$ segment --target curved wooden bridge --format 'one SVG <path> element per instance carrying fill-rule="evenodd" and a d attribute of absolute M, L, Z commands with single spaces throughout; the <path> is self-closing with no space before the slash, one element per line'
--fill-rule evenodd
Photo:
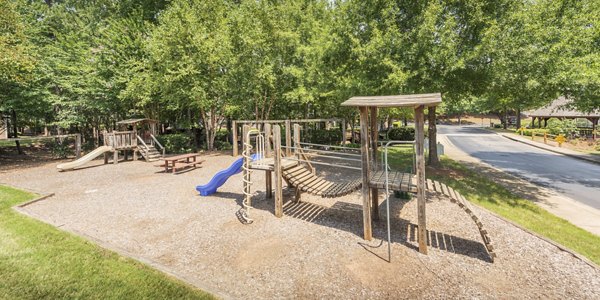
<path fill-rule="evenodd" d="M 343 183 L 337 183 L 329 181 L 316 175 L 306 167 L 301 165 L 297 165 L 283 171 L 283 176 L 289 184 L 303 192 L 327 198 L 334 198 L 344 196 L 361 189 L 362 185 L 361 179 Z M 491 240 L 479 217 L 473 211 L 468 201 L 459 193 L 452 188 L 435 180 L 427 179 L 426 184 L 427 191 L 448 197 L 452 203 L 456 203 L 473 221 L 476 225 L 482 238 L 484 245 L 492 260 L 496 257 Z M 399 172 L 388 172 L 390 190 L 410 192 L 415 193 L 417 189 L 416 182 L 416 176 L 412 174 Z M 369 183 L 371 188 L 377 188 L 381 189 L 385 188 L 385 173 L 382 171 L 374 172 Z"/>

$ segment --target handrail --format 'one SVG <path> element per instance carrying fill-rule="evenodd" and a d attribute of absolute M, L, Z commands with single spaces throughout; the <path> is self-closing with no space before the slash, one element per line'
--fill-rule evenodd
<path fill-rule="evenodd" d="M 142 144 L 147 151 L 148 147 L 147 145 L 139 135 L 136 135 L 137 138 Z"/>
<path fill-rule="evenodd" d="M 162 152 L 162 156 L 164 157 L 165 155 L 165 149 L 163 145 L 159 142 L 153 134 L 150 134 L 151 137 L 155 144 L 159 146 Z"/>
<path fill-rule="evenodd" d="M 304 159 L 304 162 L 306 162 L 308 166 L 311 171 L 311 173 L 315 174 L 315 168 L 314 168 L 306 154 L 301 147 L 297 147 L 299 151 L 298 152 L 300 156 Z M 300 157 L 298 160 L 300 161 Z"/>
<path fill-rule="evenodd" d="M 360 151 L 360 148 L 356 148 L 340 146 L 331 145 L 317 144 L 311 143 L 301 142 L 298 144 L 302 145 L 311 146 L 324 147 L 341 149 L 355 151 Z"/>

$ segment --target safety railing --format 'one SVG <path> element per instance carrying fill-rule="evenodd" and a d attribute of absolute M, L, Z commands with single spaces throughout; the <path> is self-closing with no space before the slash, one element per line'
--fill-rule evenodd
<path fill-rule="evenodd" d="M 150 134 L 150 136 L 154 145 L 159 147 L 162 153 L 163 158 L 165 155 L 165 149 L 163 145 L 159 142 L 153 134 Z"/>

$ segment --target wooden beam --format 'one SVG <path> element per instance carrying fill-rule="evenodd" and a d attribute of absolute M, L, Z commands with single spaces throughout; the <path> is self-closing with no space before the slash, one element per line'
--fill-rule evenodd
<path fill-rule="evenodd" d="M 289 120 L 237 120 L 233 122 L 237 122 L 239 124 L 282 124 Z M 334 121 L 339 121 L 340 119 L 335 118 L 332 118 L 328 119 L 301 119 L 291 120 L 293 124 L 294 123 L 316 123 Z"/>
<path fill-rule="evenodd" d="M 237 123 L 238 122 L 234 121 L 232 123 L 232 140 L 233 152 L 232 154 L 234 157 L 239 155 L 238 151 L 238 132 Z"/>
<path fill-rule="evenodd" d="M 293 153 L 297 160 L 298 159 L 302 159 L 301 153 L 298 149 L 301 147 L 300 142 L 300 134 L 301 126 L 298 124 L 294 124 L 293 135 L 294 153 Z M 300 188 L 296 187 L 295 190 L 295 194 L 294 201 L 297 202 L 301 200 L 301 192 Z"/>
<path fill-rule="evenodd" d="M 378 164 L 378 155 L 377 151 L 378 147 L 378 130 L 377 115 L 378 111 L 377 107 L 370 107 L 370 130 L 371 152 L 371 168 L 376 171 Z M 379 203 L 378 188 L 371 188 L 371 197 L 372 203 L 371 207 L 372 219 L 377 221 L 379 218 Z"/>
<path fill-rule="evenodd" d="M 341 132 L 342 136 L 341 145 L 344 146 L 346 145 L 346 123 L 344 119 L 342 119 L 341 122 Z"/>
<path fill-rule="evenodd" d="M 368 107 L 360 107 L 361 146 L 362 162 L 362 187 L 363 209 L 363 234 L 365 240 L 372 240 L 371 206 L 369 182 L 370 172 L 369 149 L 368 113 Z"/>
<path fill-rule="evenodd" d="M 272 134 L 272 125 L 267 123 L 268 124 L 264 124 L 264 130 L 265 134 L 264 134 L 265 158 L 270 158 L 271 156 L 271 145 L 270 138 Z"/>
<path fill-rule="evenodd" d="M 272 173 L 270 170 L 266 170 L 265 173 L 265 186 L 266 192 L 265 190 L 266 196 L 266 198 L 269 199 L 273 197 L 272 188 Z"/>
<path fill-rule="evenodd" d="M 417 188 L 418 221 L 418 233 L 419 251 L 424 254 L 427 254 L 427 237 L 426 220 L 425 177 L 424 139 L 424 106 L 419 106 L 415 108 L 416 154 L 416 166 Z"/>
<path fill-rule="evenodd" d="M 290 120 L 286 120 L 285 123 L 285 140 L 286 150 L 285 152 L 287 157 L 291 156 L 291 133 L 292 129 L 291 126 L 291 122 Z"/>
<path fill-rule="evenodd" d="M 282 183 L 282 175 L 281 152 L 281 130 L 279 125 L 275 125 L 273 128 L 274 152 L 274 162 L 275 184 L 275 213 L 276 217 L 283 217 L 283 206 Z"/>

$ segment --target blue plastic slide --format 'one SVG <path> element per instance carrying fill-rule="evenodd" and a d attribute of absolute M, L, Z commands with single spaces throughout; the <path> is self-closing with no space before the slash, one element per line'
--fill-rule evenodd
<path fill-rule="evenodd" d="M 236 160 L 230 167 L 215 174 L 215 176 L 211 179 L 209 183 L 202 185 L 197 186 L 196 189 L 202 196 L 207 196 L 212 194 L 216 192 L 218 188 L 224 184 L 230 177 L 241 172 L 243 163 L 243 157 Z M 251 156 L 251 160 L 255 160 L 258 156 L 255 154 Z"/>

